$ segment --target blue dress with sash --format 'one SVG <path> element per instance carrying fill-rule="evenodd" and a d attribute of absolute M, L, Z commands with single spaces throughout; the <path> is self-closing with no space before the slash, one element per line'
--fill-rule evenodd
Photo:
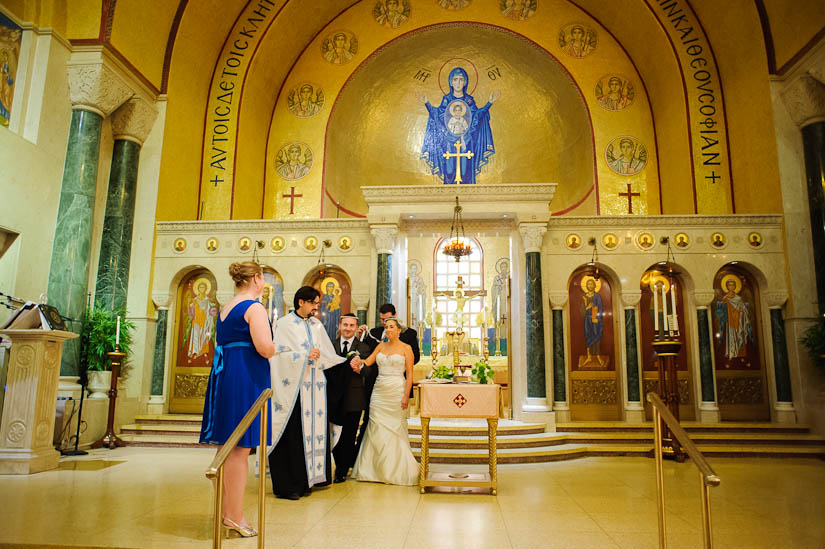
<path fill-rule="evenodd" d="M 236 304 L 223 321 L 217 318 L 215 354 L 206 392 L 200 442 L 204 444 L 224 444 L 248 410 L 264 389 L 271 387 L 269 361 L 258 353 L 254 347 L 248 324 L 244 318 L 246 311 L 256 301 L 246 300 Z M 260 442 L 260 415 L 256 417 L 250 427 L 240 440 L 237 446 L 248 448 L 256 447 Z M 271 436 L 271 426 L 267 426 L 267 444 Z"/>

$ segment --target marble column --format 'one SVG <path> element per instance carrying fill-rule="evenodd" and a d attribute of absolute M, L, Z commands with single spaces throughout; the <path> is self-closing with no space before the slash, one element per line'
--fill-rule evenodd
<path fill-rule="evenodd" d="M 644 408 L 641 399 L 640 374 L 640 367 L 638 347 L 638 335 L 636 310 L 641 298 L 641 291 L 624 291 L 621 296 L 624 307 L 624 320 L 625 364 L 626 391 L 625 416 L 626 421 L 633 423 L 640 423 L 644 421 Z"/>
<path fill-rule="evenodd" d="M 166 356 L 166 340 L 168 317 L 168 307 L 159 307 L 157 315 L 155 345 L 153 359 L 150 396 L 162 396 L 164 392 L 164 380 Z"/>
<path fill-rule="evenodd" d="M 816 279 L 817 297 L 820 315 L 825 314 L 825 193 L 823 193 L 823 181 L 825 181 L 825 121 L 820 120 L 802 127 L 802 133 L 811 226 L 811 237 L 813 245 L 814 271 Z"/>
<path fill-rule="evenodd" d="M 715 296 L 714 290 L 696 291 L 694 295 L 694 302 L 696 306 L 697 332 L 698 336 L 700 387 L 701 397 L 699 405 L 699 421 L 703 423 L 717 423 L 721 421 L 721 416 L 717 401 L 715 389 L 715 364 L 713 354 L 713 344 L 711 336 L 712 330 L 711 317 L 709 311 L 709 307 Z"/>
<path fill-rule="evenodd" d="M 543 236 L 547 227 L 543 224 L 528 224 L 520 224 L 519 229 L 524 243 L 526 266 L 525 295 L 525 342 L 527 377 L 527 398 L 546 399 L 546 377 L 543 300 L 542 295 L 541 260 L 540 250 Z"/>
<path fill-rule="evenodd" d="M 132 94 L 124 82 L 102 64 L 88 65 L 69 65 L 68 72 L 72 113 L 53 244 L 47 290 L 49 304 L 56 306 L 62 315 L 75 319 L 81 319 L 86 305 L 92 235 L 102 121 Z M 79 339 L 68 340 L 63 350 L 61 369 L 61 375 L 73 375 L 77 373 L 79 354 Z M 80 332 L 79 321 L 67 324 L 72 331 Z"/>
<path fill-rule="evenodd" d="M 793 399 L 785 326 L 782 308 L 787 300 L 787 292 L 770 292 L 765 294 L 770 313 L 772 348 L 772 354 L 774 370 L 776 393 L 774 405 L 774 420 L 781 423 L 796 423 L 797 419 Z"/>
<path fill-rule="evenodd" d="M 352 300 L 352 307 L 355 311 L 355 312 L 359 326 L 367 323 L 367 311 L 369 303 L 369 296 L 361 294 L 353 294 L 351 298 Z"/>
<path fill-rule="evenodd" d="M 379 308 L 386 303 L 392 303 L 392 256 L 395 245 L 395 241 L 399 228 L 395 225 L 380 225 L 371 227 L 371 233 L 375 239 L 377 254 L 377 273 L 376 292 L 375 325 L 380 326 Z"/>
<path fill-rule="evenodd" d="M 556 413 L 556 421 L 565 422 L 570 420 L 570 412 L 566 389 L 567 373 L 566 367 L 564 339 L 564 307 L 568 299 L 568 292 L 559 292 L 550 294 L 550 304 L 552 313 L 553 385 L 553 409 Z"/>
<path fill-rule="evenodd" d="M 157 113 L 153 107 L 141 99 L 132 98 L 116 110 L 111 117 L 114 136 L 114 144 L 102 236 L 95 292 L 95 305 L 113 309 L 126 309 L 131 249 L 140 148 L 148 135 Z"/>

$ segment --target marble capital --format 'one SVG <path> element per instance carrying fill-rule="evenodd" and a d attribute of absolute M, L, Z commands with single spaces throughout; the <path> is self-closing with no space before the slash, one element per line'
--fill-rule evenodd
<path fill-rule="evenodd" d="M 395 242 L 398 232 L 398 225 L 372 225 L 370 231 L 375 239 L 377 253 L 381 253 L 392 254 L 395 246 Z"/>
<path fill-rule="evenodd" d="M 769 308 L 780 308 L 785 305 L 788 299 L 788 293 L 785 291 L 767 291 L 764 295 Z"/>
<path fill-rule="evenodd" d="M 549 298 L 550 304 L 552 309 L 562 309 L 567 302 L 569 296 L 569 292 L 549 292 Z"/>
<path fill-rule="evenodd" d="M 168 309 L 170 304 L 170 294 L 166 292 L 152 292 L 152 300 L 155 305 L 160 309 Z"/>
<path fill-rule="evenodd" d="M 122 104 L 133 95 L 133 91 L 114 71 L 102 63 L 91 63 L 89 64 L 70 64 L 67 68 L 70 92 L 70 98 L 73 108 L 90 110 L 99 114 L 105 118 L 113 112 Z"/>
<path fill-rule="evenodd" d="M 353 307 L 354 310 L 367 309 L 369 305 L 369 294 L 352 294 L 351 298 Z"/>
<path fill-rule="evenodd" d="M 789 84 L 781 93 L 782 98 L 789 113 L 796 124 L 801 127 L 805 126 L 809 123 L 825 119 L 825 84 L 808 74 L 799 77 Z"/>
<path fill-rule="evenodd" d="M 112 127 L 114 139 L 123 139 L 135 141 L 141 145 L 144 143 L 153 126 L 158 113 L 154 106 L 139 97 L 132 97 L 115 110 L 112 115 Z"/>
<path fill-rule="evenodd" d="M 711 289 L 707 290 L 701 289 L 703 290 L 696 290 L 694 293 L 694 302 L 697 307 L 708 307 L 712 302 L 715 297 L 715 292 Z"/>
<path fill-rule="evenodd" d="M 521 234 L 525 250 L 526 253 L 535 252 L 540 252 L 543 236 L 547 231 L 547 227 L 545 223 L 521 223 L 519 226 L 519 231 Z"/>
<path fill-rule="evenodd" d="M 636 291 L 632 291 L 622 290 L 621 296 L 622 302 L 625 308 L 635 308 L 639 303 L 641 299 L 641 290 Z"/>

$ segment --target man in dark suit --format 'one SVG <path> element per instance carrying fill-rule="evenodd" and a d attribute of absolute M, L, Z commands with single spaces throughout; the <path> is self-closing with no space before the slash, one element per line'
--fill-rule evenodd
<path fill-rule="evenodd" d="M 363 411 L 365 419 L 362 431 L 366 428 L 370 398 L 377 374 L 377 368 L 373 366 L 365 366 L 362 361 L 370 355 L 370 347 L 355 336 L 358 326 L 356 316 L 350 313 L 342 315 L 339 324 L 338 336 L 332 342 L 336 353 L 349 359 L 325 371 L 328 383 L 327 392 L 329 422 L 342 427 L 340 438 L 332 451 L 336 466 L 334 479 L 335 483 L 345 482 L 349 469 L 354 465 L 362 437 L 358 437 L 358 429 Z"/>
<path fill-rule="evenodd" d="M 362 335 L 363 341 L 369 345 L 371 353 L 377 347 L 379 343 L 386 340 L 383 326 L 387 319 L 396 317 L 396 310 L 394 305 L 388 303 L 382 305 L 379 310 L 379 316 L 383 325 L 369 330 L 366 325 L 359 326 L 359 335 Z M 418 343 L 416 330 L 408 327 L 399 335 L 399 340 L 411 346 L 414 358 L 414 364 L 418 363 L 420 359 L 420 352 Z"/>

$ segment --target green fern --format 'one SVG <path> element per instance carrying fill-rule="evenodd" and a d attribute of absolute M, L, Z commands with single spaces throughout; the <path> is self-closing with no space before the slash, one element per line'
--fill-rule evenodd
<path fill-rule="evenodd" d="M 89 370 L 110 370 L 110 360 L 105 354 L 114 351 L 116 337 L 117 317 L 120 316 L 120 351 L 126 354 L 123 360 L 124 367 L 130 354 L 134 324 L 125 317 L 125 310 L 112 310 L 105 308 L 86 309 L 81 337 L 87 352 L 86 359 Z"/>

